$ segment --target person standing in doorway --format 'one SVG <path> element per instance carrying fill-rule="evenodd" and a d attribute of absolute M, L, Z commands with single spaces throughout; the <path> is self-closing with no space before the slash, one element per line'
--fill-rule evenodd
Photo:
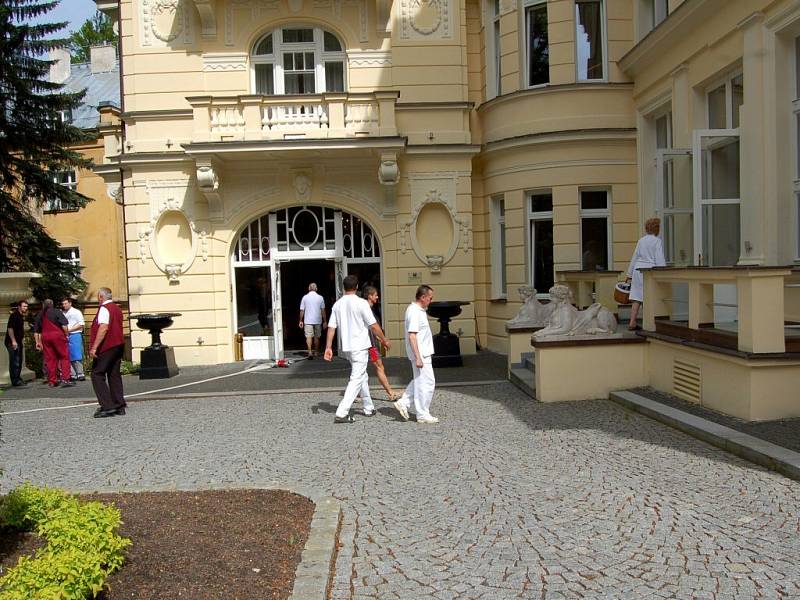
<path fill-rule="evenodd" d="M 98 290 L 97 299 L 100 306 L 91 326 L 90 335 L 90 355 L 93 359 L 91 378 L 94 390 L 100 406 L 94 413 L 94 418 L 100 418 L 125 415 L 125 403 L 120 369 L 124 346 L 122 321 L 123 317 L 121 309 L 112 300 L 112 293 L 109 288 L 103 287 Z"/>
<path fill-rule="evenodd" d="M 85 321 L 82 312 L 73 306 L 71 298 L 64 298 L 62 301 L 62 311 L 68 322 L 68 333 L 69 331 L 68 345 L 69 359 L 71 367 L 71 375 L 70 379 L 73 381 L 85 381 L 85 377 L 83 365 L 83 332 L 85 325 Z"/>
<path fill-rule="evenodd" d="M 390 343 L 377 322 L 367 301 L 356 295 L 358 283 L 356 276 L 349 275 L 343 280 L 344 295 L 333 305 L 327 331 L 326 346 L 324 356 L 325 361 L 331 361 L 333 356 L 332 346 L 335 333 L 339 329 L 341 349 L 351 364 L 351 374 L 345 393 L 336 411 L 334 423 L 354 423 L 349 411 L 359 391 L 363 401 L 363 415 L 368 417 L 375 415 L 375 408 L 369 391 L 367 369 L 371 344 L 369 331 L 373 332 L 375 336 L 386 348 L 390 348 Z"/>
<path fill-rule="evenodd" d="M 638 240 L 628 270 L 628 279 L 631 284 L 629 296 L 631 303 L 631 309 L 628 329 L 632 331 L 641 329 L 637 321 L 640 308 L 644 298 L 643 275 L 639 268 L 649 268 L 666 265 L 662 240 L 659 236 L 660 228 L 660 219 L 655 217 L 648 219 L 645 223 L 645 235 Z"/>
<path fill-rule="evenodd" d="M 59 385 L 58 379 L 60 374 L 61 386 L 68 387 L 76 385 L 70 379 L 70 368 L 68 348 L 68 321 L 62 312 L 54 307 L 53 299 L 46 299 L 43 304 L 43 308 L 37 318 L 35 327 L 38 334 L 46 368 L 49 387 L 55 387 Z"/>
<path fill-rule="evenodd" d="M 324 298 L 317 293 L 317 286 L 315 282 L 308 285 L 308 293 L 303 296 L 300 305 L 300 316 L 299 327 L 304 330 L 308 352 L 308 358 L 313 359 L 319 352 L 320 340 L 322 329 L 327 327 L 326 323 L 327 319 Z"/>
<path fill-rule="evenodd" d="M 370 337 L 372 345 L 369 351 L 369 361 L 375 366 L 378 379 L 387 394 L 388 401 L 392 402 L 396 401 L 399 396 L 392 388 L 386 375 L 382 361 L 379 343 L 374 333 L 370 329 Z M 376 287 L 369 285 L 363 288 L 363 296 L 368 302 L 377 322 L 379 319 L 377 312 L 377 303 L 379 299 L 378 291 Z"/>
<path fill-rule="evenodd" d="M 432 362 L 434 351 L 432 335 L 426 312 L 434 297 L 434 291 L 429 285 L 420 285 L 416 291 L 415 300 L 407 308 L 405 314 L 405 341 L 407 356 L 411 363 L 413 378 L 400 398 L 394 405 L 404 420 L 409 420 L 408 408 L 413 400 L 418 424 L 434 424 L 439 422 L 438 418 L 431 415 L 429 411 L 435 387 L 435 380 Z"/>
<path fill-rule="evenodd" d="M 9 373 L 11 385 L 16 387 L 26 385 L 21 376 L 24 350 L 24 318 L 28 311 L 28 302 L 24 300 L 20 300 L 8 320 L 7 329 L 4 342 L 9 355 Z"/>

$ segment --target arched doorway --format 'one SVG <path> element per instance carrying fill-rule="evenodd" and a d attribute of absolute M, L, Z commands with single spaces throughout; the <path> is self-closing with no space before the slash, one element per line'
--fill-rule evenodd
<path fill-rule="evenodd" d="M 280 358 L 287 351 L 305 347 L 302 331 L 298 327 L 300 298 L 305 294 L 310 283 L 316 283 L 329 311 L 332 304 L 342 293 L 342 279 L 349 274 L 357 275 L 360 285 L 375 285 L 382 292 L 380 243 L 371 227 L 357 216 L 331 207 L 300 205 L 277 210 L 257 218 L 243 228 L 236 240 L 232 253 L 232 274 L 234 331 L 243 335 L 245 358 Z"/>

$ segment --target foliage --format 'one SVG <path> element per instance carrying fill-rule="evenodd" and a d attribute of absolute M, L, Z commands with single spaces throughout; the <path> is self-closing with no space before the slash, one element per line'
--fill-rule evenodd
<path fill-rule="evenodd" d="M 106 577 L 121 567 L 124 561 L 124 552 L 131 542 L 115 533 L 121 522 L 119 510 L 112 506 L 105 506 L 98 502 L 82 502 L 58 489 L 38 488 L 26 484 L 11 492 L 0 506 L 0 522 L 21 529 L 32 529 L 47 540 L 47 545 L 36 553 L 35 557 L 23 557 L 0 581 L 0 600 L 21 600 L 32 598 L 67 600 L 83 600 L 88 597 L 93 597 L 104 588 Z"/>
<path fill-rule="evenodd" d="M 118 39 L 116 34 L 113 29 L 113 24 L 110 19 L 98 10 L 93 17 L 84 22 L 82 26 L 71 34 L 69 40 L 69 46 L 71 57 L 74 62 L 90 62 L 90 47 L 105 44 L 116 45 Z"/>
<path fill-rule="evenodd" d="M 120 370 L 122 375 L 133 375 L 138 374 L 140 369 L 140 365 L 134 362 L 123 360 L 121 364 L 121 368 Z"/>
<path fill-rule="evenodd" d="M 90 168 L 91 161 L 83 157 L 70 146 L 90 140 L 91 135 L 60 118 L 60 112 L 74 109 L 80 106 L 84 93 L 68 93 L 63 91 L 63 85 L 48 81 L 49 68 L 52 62 L 43 57 L 52 49 L 67 47 L 67 40 L 51 37 L 65 27 L 67 23 L 29 24 L 33 18 L 47 14 L 58 2 L 38 0 L 3 0 L 0 4 L 0 105 L 4 110 L 0 112 L 0 271 L 37 271 L 43 275 L 34 281 L 34 295 L 39 298 L 78 295 L 87 286 L 80 276 L 80 267 L 58 260 L 59 246 L 37 219 L 35 212 L 51 200 L 64 209 L 75 209 L 85 205 L 89 198 L 57 182 L 56 174 L 72 169 Z"/>
<path fill-rule="evenodd" d="M 37 378 L 41 378 L 44 374 L 43 362 L 43 353 L 35 347 L 34 333 L 26 332 L 24 339 L 24 357 L 27 368 L 34 372 Z"/>

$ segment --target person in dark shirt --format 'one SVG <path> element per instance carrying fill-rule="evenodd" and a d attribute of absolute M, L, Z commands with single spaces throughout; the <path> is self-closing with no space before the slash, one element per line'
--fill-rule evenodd
<path fill-rule="evenodd" d="M 43 351 L 47 371 L 48 383 L 52 388 L 58 386 L 58 375 L 60 370 L 62 387 L 70 387 L 75 385 L 70 379 L 70 367 L 68 347 L 68 320 L 60 310 L 55 309 L 52 299 L 46 299 L 43 304 L 43 309 L 37 317 L 35 325 L 35 333 L 37 337 L 37 348 Z"/>
<path fill-rule="evenodd" d="M 27 301 L 21 300 L 8 319 L 7 329 L 4 342 L 9 355 L 9 373 L 12 386 L 22 386 L 26 384 L 21 377 L 23 358 L 24 318 L 28 311 L 29 306 Z"/>

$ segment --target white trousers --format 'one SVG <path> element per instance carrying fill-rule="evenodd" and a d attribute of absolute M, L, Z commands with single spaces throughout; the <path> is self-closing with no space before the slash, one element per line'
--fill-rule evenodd
<path fill-rule="evenodd" d="M 368 413 L 376 410 L 370 394 L 368 383 L 367 364 L 368 366 L 368 349 L 353 351 L 345 354 L 351 364 L 351 372 L 349 381 L 343 397 L 336 411 L 336 417 L 346 417 L 349 413 L 351 407 L 356 397 L 360 394 L 362 398 L 364 411 Z"/>
<path fill-rule="evenodd" d="M 414 408 L 417 418 L 426 418 L 431 417 L 429 410 L 431 404 L 435 386 L 435 382 L 434 371 L 432 365 L 432 357 L 423 357 L 423 367 L 419 369 L 416 365 L 416 361 L 411 361 L 413 379 L 408 385 L 402 396 L 397 402 L 402 403 L 407 409 L 413 399 Z"/>

